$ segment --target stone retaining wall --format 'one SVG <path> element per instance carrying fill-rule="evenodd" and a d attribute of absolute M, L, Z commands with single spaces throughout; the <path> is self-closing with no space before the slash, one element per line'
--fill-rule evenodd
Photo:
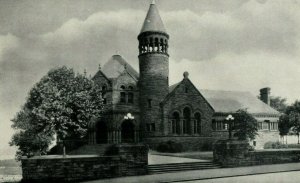
<path fill-rule="evenodd" d="M 226 140 L 221 140 L 214 144 L 214 161 L 222 165 L 222 167 L 229 167 L 250 166 L 257 165 L 274 164 L 283 163 L 300 162 L 300 149 L 285 149 L 271 150 L 249 151 L 249 145 L 246 141 Z"/>
<path fill-rule="evenodd" d="M 68 181 L 72 182 L 76 181 L 97 179 L 115 177 L 134 175 L 142 175 L 147 174 L 148 154 L 148 148 L 143 145 L 117 145 L 113 152 L 116 155 L 107 156 L 87 155 L 83 155 L 62 157 L 61 155 L 51 156 L 46 156 L 27 158 L 23 158 L 22 161 L 23 182 L 55 182 Z"/>

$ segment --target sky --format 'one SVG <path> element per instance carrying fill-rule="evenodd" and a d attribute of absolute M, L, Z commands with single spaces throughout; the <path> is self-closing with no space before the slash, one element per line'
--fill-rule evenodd
<path fill-rule="evenodd" d="M 167 31 L 170 36 L 169 44 L 170 64 L 170 85 L 183 79 L 183 71 L 188 71 L 190 80 L 200 89 L 231 90 L 248 91 L 255 95 L 259 95 L 259 88 L 270 87 L 272 95 L 287 98 L 290 103 L 300 98 L 300 0 L 228 0 L 224 1 L 216 0 L 157 0 L 156 4 Z M 25 102 L 28 93 L 35 83 L 52 68 L 64 65 L 74 68 L 77 72 L 83 72 L 85 68 L 88 74 L 95 75 L 99 64 L 103 65 L 113 54 L 121 54 L 138 72 L 138 45 L 137 38 L 151 1 L 147 0 L 42 0 L 9 0 L 11 1 L 0 0 L 0 155 L 13 152 L 9 147 L 8 143 L 14 131 L 10 128 L 11 120 Z"/>

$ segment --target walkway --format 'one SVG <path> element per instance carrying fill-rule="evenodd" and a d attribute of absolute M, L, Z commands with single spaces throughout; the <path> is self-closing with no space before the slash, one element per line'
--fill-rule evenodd
<path fill-rule="evenodd" d="M 257 166 L 246 167 L 230 168 L 215 169 L 207 170 L 198 170 L 181 172 L 161 174 L 150 175 L 138 176 L 124 177 L 108 179 L 89 181 L 85 183 L 142 183 L 165 182 L 181 182 L 191 180 L 198 180 L 218 178 L 231 177 L 246 175 L 250 175 L 267 173 L 282 172 L 293 171 L 300 170 L 300 163 L 290 163 L 288 164 L 265 165 Z"/>

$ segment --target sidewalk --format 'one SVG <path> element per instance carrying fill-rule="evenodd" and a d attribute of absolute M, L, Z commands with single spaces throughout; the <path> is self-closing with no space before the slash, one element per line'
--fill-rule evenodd
<path fill-rule="evenodd" d="M 179 172 L 160 174 L 149 175 L 139 176 L 135 176 L 115 178 L 90 181 L 86 181 L 86 183 L 142 183 L 165 182 L 175 182 L 193 180 L 211 179 L 214 178 L 229 177 L 258 174 L 269 173 L 280 172 L 293 171 L 300 170 L 300 163 L 291 163 L 287 164 L 265 165 L 257 166 L 230 168 L 213 169 L 207 170 L 195 170 L 191 171 Z"/>

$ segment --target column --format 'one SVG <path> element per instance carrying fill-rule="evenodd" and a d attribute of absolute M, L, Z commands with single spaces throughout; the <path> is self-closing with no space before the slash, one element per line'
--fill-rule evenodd
<path fill-rule="evenodd" d="M 182 136 L 183 132 L 183 119 L 180 119 L 180 133 Z"/>
<path fill-rule="evenodd" d="M 96 144 L 97 143 L 96 138 L 96 131 L 94 131 L 93 134 L 93 144 Z"/>
<path fill-rule="evenodd" d="M 122 131 L 118 130 L 118 143 L 121 143 L 121 132 Z"/>
<path fill-rule="evenodd" d="M 108 143 L 111 143 L 110 134 L 110 129 L 108 132 Z"/>
<path fill-rule="evenodd" d="M 137 133 L 135 129 L 134 131 L 134 143 L 138 142 L 137 141 Z"/>
<path fill-rule="evenodd" d="M 197 126 L 197 124 L 195 127 L 195 119 L 190 119 L 190 131 L 191 133 L 189 134 L 193 135 L 195 131 L 193 130 L 198 127 Z"/>
<path fill-rule="evenodd" d="M 112 133 L 112 142 L 115 143 L 116 143 L 116 137 L 115 130 L 113 130 Z"/>

